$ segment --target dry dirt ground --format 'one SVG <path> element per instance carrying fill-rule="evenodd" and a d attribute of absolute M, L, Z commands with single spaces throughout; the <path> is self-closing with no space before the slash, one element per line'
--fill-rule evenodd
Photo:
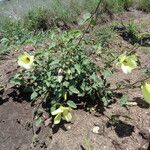
<path fill-rule="evenodd" d="M 19 54 L 14 52 L 0 59 L 0 83 L 4 85 L 7 89 L 0 100 L 0 150 L 30 150 L 28 149 L 37 150 L 95 150 L 117 150 L 150 150 L 150 108 L 145 104 L 143 104 L 141 90 L 138 88 L 127 91 L 130 96 L 130 101 L 138 103 L 135 105 L 131 105 L 126 108 L 120 106 L 119 101 L 111 105 L 102 113 L 89 113 L 83 110 L 79 109 L 73 111 L 73 118 L 72 123 L 62 124 L 53 128 L 49 127 L 42 126 L 37 138 L 33 137 L 32 118 L 32 113 L 33 109 L 28 101 L 28 95 L 19 95 L 19 92 L 17 90 L 13 89 L 11 84 L 8 84 L 8 79 L 13 75 L 17 68 L 16 58 Z M 133 83 L 141 79 L 142 75 L 138 69 L 136 69 L 129 75 L 124 75 L 119 69 L 110 80 L 115 87 L 116 82 L 121 81 L 124 79 L 130 79 Z M 139 12 L 128 12 L 117 18 L 116 19 L 124 18 L 129 19 L 130 17 L 134 17 L 136 22 L 140 23 L 143 22 L 147 23 L 150 22 L 150 15 Z M 142 67 L 146 67 L 150 68 L 150 48 L 139 48 L 137 52 L 140 56 L 140 60 L 142 63 Z M 127 117 L 120 117 L 119 123 L 114 127 L 108 124 L 109 119 L 107 118 L 112 116 L 110 115 L 114 115 L 129 116 Z M 92 129 L 96 126 L 100 127 L 98 133 L 93 133 Z M 91 149 L 86 149 L 86 146 L 90 143 Z M 126 90 L 116 91 L 117 92 L 125 92 Z M 149 31 L 150 29 L 145 29 L 145 31 Z M 89 141 L 87 145 L 85 141 Z"/>

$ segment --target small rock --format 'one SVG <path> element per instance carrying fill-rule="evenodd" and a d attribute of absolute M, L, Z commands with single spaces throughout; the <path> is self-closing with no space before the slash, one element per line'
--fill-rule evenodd
<path fill-rule="evenodd" d="M 100 127 L 99 126 L 95 126 L 94 128 L 93 126 L 92 132 L 98 134 L 100 129 Z"/>
<path fill-rule="evenodd" d="M 43 114 L 42 115 L 45 120 L 48 120 L 49 118 L 49 114 L 47 112 L 43 112 Z"/>
<path fill-rule="evenodd" d="M 46 120 L 45 120 L 44 124 L 46 125 L 44 126 L 48 126 L 51 122 L 51 119 L 50 118 Z"/>
<path fill-rule="evenodd" d="M 67 126 L 67 129 L 70 130 L 71 128 L 71 126 Z"/>

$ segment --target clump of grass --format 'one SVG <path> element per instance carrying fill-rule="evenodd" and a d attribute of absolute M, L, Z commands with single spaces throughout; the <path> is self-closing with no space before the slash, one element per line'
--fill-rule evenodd
<path fill-rule="evenodd" d="M 98 30 L 100 31 L 97 31 L 98 40 L 99 40 L 102 46 L 106 46 L 109 42 L 111 40 L 112 34 L 111 27 L 107 26 L 106 27 L 102 27 L 102 28 Z"/>
<path fill-rule="evenodd" d="M 127 9 L 132 6 L 133 2 L 132 4 L 132 0 L 103 0 L 102 2 L 102 6 L 101 6 L 103 10 L 103 13 L 117 13 L 121 12 L 125 10 L 129 10 Z"/>
<path fill-rule="evenodd" d="M 150 12 L 150 0 L 140 0 L 139 3 L 139 9 L 140 9 L 146 12 Z"/>
<path fill-rule="evenodd" d="M 49 13 L 46 9 L 40 8 L 36 8 L 28 12 L 28 14 L 24 17 L 23 22 L 25 23 L 23 23 L 25 28 L 31 31 L 43 30 L 43 31 L 48 29 L 49 25 L 50 25 L 49 20 Z"/>
<path fill-rule="evenodd" d="M 123 2 L 123 6 L 125 10 L 127 10 L 131 7 L 133 6 L 134 2 L 134 0 L 122 0 Z"/>
<path fill-rule="evenodd" d="M 16 41 L 17 43 L 21 42 L 22 37 L 26 34 L 25 30 L 26 29 L 22 28 L 22 23 L 19 21 L 14 20 L 8 17 L 3 18 L 0 22 L 0 31 L 1 35 L 0 39 L 1 37 L 0 41 L 1 40 L 4 38 L 8 39 L 8 41 Z"/>

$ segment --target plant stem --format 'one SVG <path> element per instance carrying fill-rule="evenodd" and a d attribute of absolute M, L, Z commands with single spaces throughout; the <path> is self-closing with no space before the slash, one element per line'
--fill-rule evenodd
<path fill-rule="evenodd" d="M 85 35 L 88 30 L 90 29 L 92 21 L 91 20 L 87 27 L 84 31 L 80 39 L 79 40 L 79 41 L 77 45 L 78 46 L 81 42 Z M 97 12 L 102 1 L 103 0 L 99 0 L 99 3 L 98 3 L 96 8 L 94 12 L 89 19 L 95 18 L 94 17 L 94 15 L 98 13 Z"/>
<path fill-rule="evenodd" d="M 114 89 L 111 90 L 113 91 L 122 90 L 128 88 L 129 89 L 133 87 L 135 85 L 141 82 L 143 82 L 149 79 L 150 79 L 150 77 L 146 77 L 146 78 L 140 80 L 128 85 L 124 87 L 120 87 L 122 88 L 118 87 Z M 139 88 L 141 86 L 136 86 Z"/>

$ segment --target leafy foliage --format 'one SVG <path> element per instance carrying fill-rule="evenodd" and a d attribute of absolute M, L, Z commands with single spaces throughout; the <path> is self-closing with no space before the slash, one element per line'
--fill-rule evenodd
<path fill-rule="evenodd" d="M 129 96 L 127 95 L 123 95 L 120 100 L 121 107 L 122 106 L 126 106 L 129 99 Z"/>
<path fill-rule="evenodd" d="M 42 95 L 48 94 L 47 98 L 51 104 L 51 106 L 58 104 L 67 105 L 73 108 L 76 108 L 76 102 L 80 102 L 83 98 L 85 103 L 89 103 L 93 101 L 95 103 L 99 98 L 99 101 L 103 101 L 104 105 L 108 105 L 111 101 L 111 96 L 112 94 L 109 88 L 109 84 L 107 84 L 106 79 L 110 74 L 110 70 L 108 73 L 106 68 L 97 66 L 87 54 L 86 51 L 87 45 L 91 50 L 93 47 L 93 42 L 89 43 L 88 44 L 88 40 L 84 39 L 82 41 L 79 45 L 78 41 L 82 34 L 80 30 L 74 30 L 67 32 L 52 32 L 50 37 L 51 43 L 48 49 L 45 49 L 45 51 L 40 51 L 35 54 L 34 68 L 29 71 L 23 70 L 11 80 L 20 85 L 20 84 L 26 87 L 30 87 L 32 90 L 31 99 L 34 100 L 39 97 L 43 97 Z"/>

